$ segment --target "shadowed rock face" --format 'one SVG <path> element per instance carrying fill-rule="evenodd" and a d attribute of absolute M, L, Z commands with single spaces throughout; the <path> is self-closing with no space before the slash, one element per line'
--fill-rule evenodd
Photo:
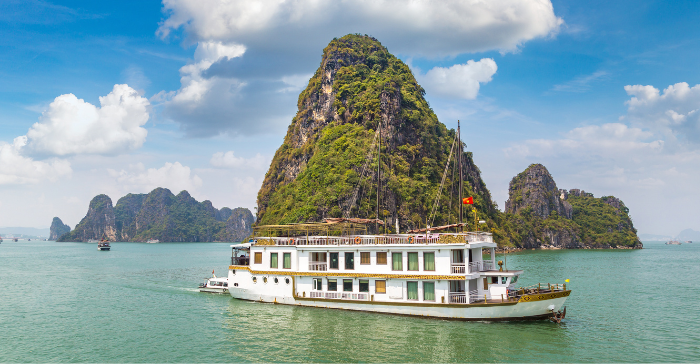
<path fill-rule="evenodd" d="M 517 214 L 526 208 L 531 208 L 533 214 L 542 218 L 546 218 L 550 216 L 552 212 L 556 212 L 560 216 L 570 219 L 572 218 L 573 209 L 567 201 L 563 200 L 554 180 L 546 168 L 540 164 L 532 164 L 524 171 L 512 179 L 509 186 L 509 198 L 506 202 L 505 209 L 507 213 Z"/>
<path fill-rule="evenodd" d="M 53 241 L 57 241 L 60 237 L 71 231 L 70 226 L 63 224 L 62 220 L 58 217 L 54 217 L 50 229 L 50 233 L 49 240 Z"/>
<path fill-rule="evenodd" d="M 98 239 L 105 238 L 111 241 L 115 241 L 117 236 L 116 232 L 114 211 L 111 199 L 106 195 L 102 194 L 93 198 L 89 206 L 87 214 L 75 228 L 74 230 L 62 236 L 58 241 L 65 241 L 86 242 L 91 239 Z"/>
<path fill-rule="evenodd" d="M 103 232 L 109 241 L 125 241 L 142 242 L 156 238 L 162 242 L 202 242 L 219 241 L 238 242 L 251 234 L 254 220 L 251 212 L 245 208 L 237 208 L 233 210 L 227 208 L 215 209 L 210 201 L 197 202 L 186 190 L 174 196 L 170 190 L 163 188 L 156 188 L 148 194 L 129 194 L 119 199 L 114 209 L 110 198 L 105 195 L 96 196 L 92 201 L 87 215 L 73 231 L 63 236 L 61 241 L 87 241 L 91 239 L 101 239 Z"/>

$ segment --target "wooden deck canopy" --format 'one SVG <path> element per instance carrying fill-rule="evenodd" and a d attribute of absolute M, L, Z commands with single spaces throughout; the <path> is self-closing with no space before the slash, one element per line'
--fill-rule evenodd
<path fill-rule="evenodd" d="M 257 226 L 253 227 L 255 236 L 296 236 L 323 235 L 327 236 L 342 235 L 354 235 L 367 233 L 367 225 L 377 223 L 382 225 L 384 224 L 381 220 L 375 219 L 343 218 L 328 218 L 321 222 L 298 223 L 279 225 L 267 225 Z"/>

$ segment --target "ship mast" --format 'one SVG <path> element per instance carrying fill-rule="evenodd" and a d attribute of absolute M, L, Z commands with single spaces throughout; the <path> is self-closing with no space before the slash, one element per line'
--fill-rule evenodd
<path fill-rule="evenodd" d="M 380 220 L 380 202 L 381 180 L 380 170 L 381 162 L 381 142 L 382 138 L 381 131 L 381 119 L 378 124 L 379 137 L 377 161 L 378 161 L 377 176 L 377 207 L 375 227 L 377 234 L 379 234 L 378 223 L 379 218 Z"/>
<path fill-rule="evenodd" d="M 463 204 L 462 200 L 463 186 L 462 158 L 463 151 L 461 141 L 461 136 L 460 121 L 458 119 L 458 157 L 459 179 L 459 198 L 458 202 L 459 206 L 459 223 L 461 224 L 463 221 Z M 460 229 L 463 231 L 464 230 L 463 225 Z"/>

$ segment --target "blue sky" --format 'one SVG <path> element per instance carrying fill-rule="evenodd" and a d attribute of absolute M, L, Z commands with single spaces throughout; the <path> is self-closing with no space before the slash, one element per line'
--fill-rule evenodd
<path fill-rule="evenodd" d="M 210 199 L 216 207 L 254 207 L 257 189 L 295 111 L 297 96 L 319 64 L 323 47 L 333 38 L 350 33 L 371 34 L 411 66 L 440 120 L 451 128 L 461 119 L 469 147 L 497 204 L 504 207 L 510 179 L 532 163 L 544 163 L 561 189 L 581 188 L 598 196 L 615 195 L 625 202 L 640 233 L 673 235 L 686 228 L 700 229 L 695 213 L 700 201 L 696 186 L 700 173 L 700 91 L 697 61 L 700 51 L 699 4 L 695 2 L 506 0 L 498 2 L 416 0 L 409 6 L 395 0 L 326 2 L 175 0 L 161 2 L 9 1 L 0 4 L 0 226 L 48 226 L 54 215 L 73 226 L 84 216 L 89 200 L 98 193 L 107 193 L 114 201 L 129 192 L 142 193 L 158 186 L 190 191 L 197 199 Z"/>

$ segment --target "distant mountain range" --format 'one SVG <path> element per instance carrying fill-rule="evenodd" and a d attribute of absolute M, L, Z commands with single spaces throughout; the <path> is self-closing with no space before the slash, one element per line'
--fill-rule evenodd
<path fill-rule="evenodd" d="M 13 236 L 20 237 L 39 238 L 37 237 L 48 238 L 49 236 L 49 228 L 18 227 L 0 227 L 0 236 Z"/>
<path fill-rule="evenodd" d="M 667 241 L 671 240 L 686 241 L 700 241 L 700 232 L 692 229 L 685 229 L 675 236 L 666 235 L 646 234 L 640 234 L 639 236 L 642 241 Z"/>
<path fill-rule="evenodd" d="M 187 191 L 182 191 L 177 195 L 164 188 L 157 188 L 147 194 L 129 194 L 121 198 L 113 206 L 111 198 L 104 194 L 94 197 L 90 203 L 87 214 L 73 230 L 63 224 L 59 218 L 55 218 L 52 224 L 57 241 L 85 242 L 105 238 L 110 241 L 120 241 L 143 242 L 153 239 L 163 242 L 240 242 L 252 233 L 252 226 L 255 220 L 249 209 L 240 207 L 233 209 L 225 207 L 216 210 L 208 200 L 200 202 L 191 197 Z M 59 232 L 60 227 L 63 231 Z"/>

